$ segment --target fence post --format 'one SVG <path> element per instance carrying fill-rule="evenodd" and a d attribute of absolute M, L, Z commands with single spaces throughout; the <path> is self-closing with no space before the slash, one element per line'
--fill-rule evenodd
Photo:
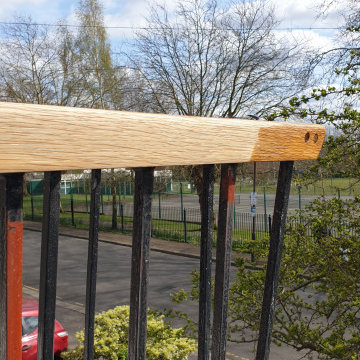
<path fill-rule="evenodd" d="M 119 215 L 120 217 L 121 209 L 120 211 L 121 205 L 121 199 L 120 184 L 118 187 L 118 197 L 119 211 Z"/>
<path fill-rule="evenodd" d="M 0 296 L 1 310 L 0 318 L 1 336 L 1 342 L 0 342 L 2 359 L 21 360 L 22 356 L 21 346 L 22 332 L 21 310 L 22 308 L 22 275 L 23 245 L 23 213 L 22 209 L 23 199 L 23 173 L 14 173 L 0 177 L 1 187 L 0 203 L 1 221 L 1 262 L 0 266 L 1 270 L 1 292 Z"/>
<path fill-rule="evenodd" d="M 183 209 L 184 211 L 183 204 L 183 191 L 182 184 L 180 181 L 180 192 L 181 208 L 181 218 L 182 218 L 181 220 L 183 221 Z"/>
<path fill-rule="evenodd" d="M 188 243 L 187 234 L 187 229 L 186 214 L 186 210 L 184 207 L 183 212 L 183 217 L 184 233 L 184 239 L 186 243 Z"/>
<path fill-rule="evenodd" d="M 33 221 L 34 219 L 34 201 L 32 193 L 31 196 L 31 200 L 30 198 L 31 202 L 31 217 Z"/>
<path fill-rule="evenodd" d="M 201 199 L 202 204 L 201 209 L 201 236 L 200 259 L 199 299 L 199 314 L 198 337 L 198 360 L 209 360 L 210 326 L 211 298 L 211 267 L 212 245 L 213 196 L 214 188 L 214 165 L 203 165 L 203 191 Z"/>
<path fill-rule="evenodd" d="M 225 360 L 226 351 L 228 304 L 229 280 L 231 261 L 232 239 L 232 211 L 231 207 L 235 207 L 235 187 L 236 165 L 232 164 L 221 164 L 221 176 L 219 200 L 218 223 L 216 258 L 215 288 L 214 293 L 214 309 L 212 337 L 212 354 L 211 358 L 214 360 Z"/>
<path fill-rule="evenodd" d="M 341 191 L 342 190 L 338 189 L 338 199 L 342 198 L 341 197 Z"/>
<path fill-rule="evenodd" d="M 272 224 L 272 219 L 270 214 L 268 217 L 268 232 L 270 235 Z"/>
<path fill-rule="evenodd" d="M 6 176 L 1 174 L 0 177 L 0 284 L 1 288 L 0 295 L 0 359 L 7 359 L 7 291 L 7 219 L 6 196 Z M 19 333 L 19 340 L 21 335 Z M 20 312 L 20 306 L 18 310 Z"/>
<path fill-rule="evenodd" d="M 85 201 L 86 209 L 86 213 L 88 213 L 88 199 L 86 191 L 85 194 Z"/>
<path fill-rule="evenodd" d="M 72 226 L 75 226 L 74 213 L 74 208 L 73 193 L 72 188 L 71 186 L 70 193 L 71 191 L 70 195 L 71 209 L 71 216 Z"/>
<path fill-rule="evenodd" d="M 161 195 L 159 191 L 158 193 L 158 205 L 159 209 L 158 211 L 159 219 L 161 219 Z"/>
<path fill-rule="evenodd" d="M 124 217 L 123 208 L 123 204 L 120 204 L 120 208 L 121 222 L 121 230 L 123 234 L 124 232 Z"/>
<path fill-rule="evenodd" d="M 253 215 L 252 228 L 252 240 L 256 240 L 255 230 L 256 226 L 256 206 L 255 208 L 255 213 L 251 215 Z M 255 195 L 256 191 L 256 162 L 254 162 L 253 169 L 253 192 Z"/>
<path fill-rule="evenodd" d="M 267 216 L 267 211 L 266 194 L 266 188 L 264 185 L 264 217 L 265 229 L 265 233 L 269 232 L 268 231 Z"/>
<path fill-rule="evenodd" d="M 96 289 L 96 280 L 98 256 L 98 240 L 99 222 L 100 202 L 101 180 L 101 170 L 97 169 L 98 170 L 92 170 L 91 177 L 91 190 L 90 219 L 89 230 L 88 253 L 87 270 L 86 293 L 85 329 L 84 334 L 84 359 L 93 360 L 94 358 L 94 327 L 95 311 Z"/>
<path fill-rule="evenodd" d="M 300 222 L 301 225 L 302 221 L 302 217 L 301 219 L 302 214 L 302 210 L 301 195 L 301 186 L 298 186 L 298 202 L 299 206 Z"/>
<path fill-rule="evenodd" d="M 104 204 L 103 197 L 103 193 L 101 190 L 101 214 L 104 215 Z"/>
<path fill-rule="evenodd" d="M 270 235 L 270 245 L 268 258 L 264 291 L 262 306 L 258 344 L 256 355 L 256 360 L 269 360 L 271 338 L 276 301 L 277 291 L 281 260 L 281 256 L 283 244 L 285 229 L 292 174 L 294 161 L 282 161 L 280 164 L 274 209 L 273 223 Z"/>
<path fill-rule="evenodd" d="M 37 359 L 51 359 L 54 355 L 54 327 L 56 299 L 57 266 L 58 254 L 58 233 L 60 206 L 60 198 L 59 193 L 61 178 L 61 171 L 44 172 L 44 191 L 43 214 L 42 236 L 41 245 L 40 283 L 39 300 L 39 319 L 38 338 Z"/>
<path fill-rule="evenodd" d="M 129 360 L 145 360 L 146 348 L 147 308 L 147 295 L 148 273 L 150 244 L 151 226 L 151 212 L 154 172 L 154 168 L 136 168 L 135 173 L 134 215 L 133 224 L 132 247 L 131 274 L 130 307 L 128 353 Z"/>

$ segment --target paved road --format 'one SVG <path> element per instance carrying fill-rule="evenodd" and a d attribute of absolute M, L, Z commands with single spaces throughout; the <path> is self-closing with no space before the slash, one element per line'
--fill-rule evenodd
<path fill-rule="evenodd" d="M 75 345 L 74 333 L 82 329 L 84 324 L 85 282 L 86 275 L 87 241 L 76 238 L 61 236 L 59 240 L 59 256 L 57 293 L 58 297 L 56 316 L 64 325 L 70 333 L 70 347 Z M 106 310 L 120 304 L 129 304 L 131 248 L 114 244 L 99 242 L 98 279 L 96 312 Z M 150 261 L 149 306 L 159 309 L 171 306 L 168 294 L 183 288 L 189 289 L 190 272 L 199 267 L 199 260 L 152 251 Z M 39 280 L 40 245 L 41 233 L 27 230 L 24 233 L 24 258 L 23 271 L 24 291 L 25 295 L 37 297 Z M 228 344 L 228 359 L 237 360 L 253 359 L 252 345 L 244 345 Z M 279 348 L 274 347 L 271 352 L 271 359 L 282 360 L 298 359 L 300 356 L 291 349 L 284 347 Z M 197 319 L 197 304 L 179 306 L 179 309 L 186 311 L 195 319 Z M 196 359 L 195 355 L 191 358 Z M 232 274 L 234 276 L 235 268 Z"/>

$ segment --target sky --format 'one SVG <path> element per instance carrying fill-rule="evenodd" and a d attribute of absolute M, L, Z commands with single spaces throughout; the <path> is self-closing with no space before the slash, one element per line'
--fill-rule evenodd
<path fill-rule="evenodd" d="M 343 6 L 345 10 L 345 3 L 339 0 L 335 2 L 335 7 L 331 8 L 327 18 L 317 18 L 318 10 L 316 4 L 322 0 L 268 0 L 275 5 L 275 11 L 278 18 L 282 20 L 279 27 L 293 30 L 281 30 L 292 37 L 305 38 L 315 47 L 321 47 L 325 49 L 333 47 L 332 40 L 336 33 L 332 28 L 336 28 L 342 25 L 342 20 L 339 14 Z M 74 15 L 77 4 L 77 0 L 0 0 L 0 21 L 6 22 L 13 20 L 14 15 L 31 16 L 34 22 L 41 23 L 56 23 L 59 18 L 66 19 L 68 24 L 76 24 L 76 19 Z M 145 23 L 145 18 L 150 2 L 146 0 L 103 0 L 106 26 L 142 27 Z M 117 29 L 108 29 L 108 31 L 112 44 L 117 44 L 121 42 L 121 39 L 131 36 L 134 32 L 131 30 Z M 176 1 L 172 0 L 161 0 L 167 5 L 170 10 L 175 8 Z M 331 29 L 313 29 L 315 28 L 329 28 Z M 263 1 L 261 0 L 250 0 L 253 1 Z"/>

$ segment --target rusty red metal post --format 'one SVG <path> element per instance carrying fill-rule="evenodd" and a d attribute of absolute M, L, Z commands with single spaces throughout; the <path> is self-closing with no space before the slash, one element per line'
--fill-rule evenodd
<path fill-rule="evenodd" d="M 2 184 L 6 183 L 6 197 L 5 201 L 6 215 L 2 214 L 2 220 L 6 217 L 5 227 L 1 232 L 2 237 L 6 234 L 5 239 L 2 239 L 2 243 L 6 240 L 6 244 L 2 250 L 6 249 L 6 253 L 1 254 L 6 257 L 6 286 L 5 293 L 6 301 L 6 358 L 13 360 L 22 360 L 21 342 L 22 338 L 22 323 L 21 319 L 22 307 L 22 257 L 23 235 L 22 201 L 23 193 L 23 173 L 5 174 L 5 182 L 3 178 Z M 1 306 L 5 306 L 4 302 Z"/>
<path fill-rule="evenodd" d="M 0 175 L 0 360 L 6 360 L 7 331 L 7 316 L 6 312 L 7 306 L 7 289 L 6 282 L 7 284 L 6 269 L 6 213 L 6 179 L 4 175 Z"/>
<path fill-rule="evenodd" d="M 233 217 L 234 211 L 235 184 L 236 172 L 236 164 L 223 164 L 221 167 L 221 178 L 219 204 L 217 241 L 216 260 L 215 287 L 214 294 L 214 311 L 212 335 L 212 348 L 211 359 L 216 360 L 224 360 L 226 353 L 227 320 L 228 312 L 229 275 L 230 274 L 232 243 Z"/>

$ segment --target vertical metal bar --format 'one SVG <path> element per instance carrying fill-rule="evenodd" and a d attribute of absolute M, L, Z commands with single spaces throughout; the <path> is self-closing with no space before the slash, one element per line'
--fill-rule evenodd
<path fill-rule="evenodd" d="M 158 204 L 159 208 L 158 209 L 158 214 L 160 220 L 161 218 L 161 195 L 159 191 L 158 194 Z"/>
<path fill-rule="evenodd" d="M 6 268 L 6 289 L 7 333 L 7 342 L 6 347 L 7 359 L 21 360 L 22 356 L 21 348 L 22 328 L 21 316 L 22 308 L 22 256 L 23 234 L 22 204 L 23 190 L 23 173 L 6 174 Z"/>
<path fill-rule="evenodd" d="M 184 210 L 183 205 L 183 189 L 181 181 L 180 183 L 180 194 L 181 210 L 181 219 L 183 222 L 183 208 Z"/>
<path fill-rule="evenodd" d="M 267 216 L 267 212 L 266 195 L 266 187 L 264 187 L 264 215 L 265 229 L 265 233 L 269 232 L 268 231 Z"/>
<path fill-rule="evenodd" d="M 32 194 L 30 199 L 31 203 L 31 219 L 34 220 L 34 201 L 33 196 Z"/>
<path fill-rule="evenodd" d="M 213 209 L 214 172 L 214 165 L 203 165 L 203 186 L 201 198 L 202 205 L 201 206 L 201 238 L 200 261 L 200 273 L 199 296 L 199 323 L 198 346 L 198 360 L 209 360 L 210 324 L 211 300 L 211 265 L 212 243 L 212 231 Z"/>
<path fill-rule="evenodd" d="M 270 214 L 268 217 L 268 232 L 270 235 L 272 224 L 272 219 Z"/>
<path fill-rule="evenodd" d="M 100 206 L 101 176 L 101 169 L 99 170 L 92 170 L 91 179 L 90 219 L 88 251 L 87 274 L 86 297 L 85 320 L 85 330 L 84 353 L 84 360 L 94 360 L 94 325 L 95 311 L 96 289 L 97 260 L 98 258 L 98 234 L 99 228 Z"/>
<path fill-rule="evenodd" d="M 0 360 L 6 360 L 7 330 L 7 279 L 6 262 L 7 264 L 6 247 L 7 242 L 6 239 L 6 178 L 4 175 L 0 175 Z"/>
<path fill-rule="evenodd" d="M 37 360 L 53 359 L 54 354 L 54 327 L 56 299 L 57 266 L 58 252 L 58 234 L 60 203 L 60 193 L 61 171 L 44 172 L 44 187 L 43 210 L 42 236 L 41 249 L 40 280 L 39 307 L 39 318 L 38 337 Z"/>
<path fill-rule="evenodd" d="M 71 214 L 72 226 L 75 226 L 74 213 L 74 207 L 73 192 L 71 188 L 70 203 L 71 201 Z"/>
<path fill-rule="evenodd" d="M 280 163 L 273 218 L 270 234 L 270 246 L 268 258 L 262 310 L 260 325 L 259 338 L 257 347 L 256 360 L 265 360 L 269 359 L 270 346 L 276 298 L 280 267 L 286 220 L 291 181 L 294 161 L 285 161 Z"/>
<path fill-rule="evenodd" d="M 128 352 L 129 360 L 144 360 L 146 352 L 147 307 L 147 293 L 149 254 L 151 227 L 151 209 L 153 188 L 154 168 L 140 168 L 135 170 L 135 186 L 133 227 L 132 250 L 131 279 L 130 302 L 129 337 Z"/>
<path fill-rule="evenodd" d="M 184 207 L 183 214 L 183 218 L 184 234 L 184 239 L 185 243 L 188 243 L 187 232 L 187 223 L 186 214 L 186 210 Z"/>
<path fill-rule="evenodd" d="M 236 164 L 223 164 L 221 167 L 221 177 L 219 202 L 218 223 L 216 263 L 214 302 L 214 311 L 212 337 L 212 348 L 211 359 L 216 360 L 225 360 L 226 350 L 227 321 L 228 309 L 229 276 L 230 272 L 231 261 L 233 218 L 232 220 L 234 204 L 235 192 Z"/>
<path fill-rule="evenodd" d="M 120 205 L 121 222 L 121 230 L 124 234 L 124 215 L 123 208 L 123 204 Z"/>
<path fill-rule="evenodd" d="M 251 214 L 253 215 L 252 224 L 252 240 L 254 240 L 256 239 L 255 230 L 256 224 L 256 212 L 255 213 L 255 214 Z M 253 169 L 253 193 L 257 192 L 256 191 L 256 162 L 254 162 Z M 255 211 L 257 210 L 256 209 L 255 207 Z"/>

